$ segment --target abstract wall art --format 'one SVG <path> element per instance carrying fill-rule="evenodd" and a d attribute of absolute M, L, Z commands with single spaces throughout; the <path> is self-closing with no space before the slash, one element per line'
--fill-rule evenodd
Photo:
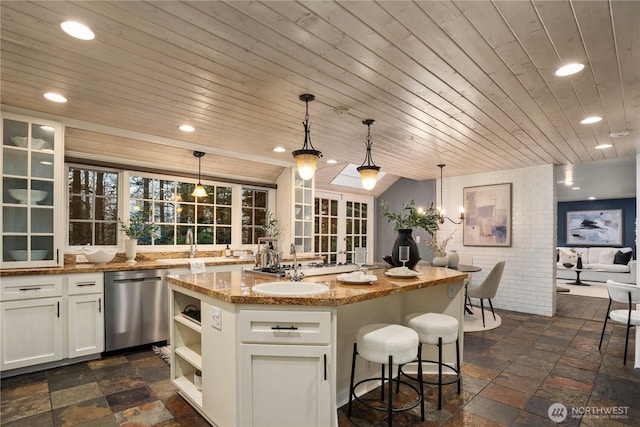
<path fill-rule="evenodd" d="M 614 209 L 612 210 L 567 211 L 566 217 L 567 245 L 592 246 L 621 246 L 623 242 L 623 209 Z"/>
<path fill-rule="evenodd" d="M 511 243 L 512 228 L 511 223 L 512 212 L 511 197 L 511 183 L 469 187 L 464 187 L 463 192 L 465 218 L 463 230 L 463 246 L 487 246 L 510 247 Z"/>

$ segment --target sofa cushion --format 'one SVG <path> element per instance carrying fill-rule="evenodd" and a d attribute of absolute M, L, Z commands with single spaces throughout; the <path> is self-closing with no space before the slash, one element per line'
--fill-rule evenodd
<path fill-rule="evenodd" d="M 625 265 L 629 263 L 632 257 L 632 253 L 631 251 L 627 252 L 623 252 L 619 250 L 620 251 L 617 251 L 614 257 L 614 264 L 621 264 Z"/>
<path fill-rule="evenodd" d="M 606 250 L 601 252 L 598 258 L 598 264 L 613 264 L 614 262 L 615 253 L 613 249 L 609 249 L 611 250 Z"/>
<path fill-rule="evenodd" d="M 617 273 L 626 273 L 630 271 L 629 265 L 615 264 L 605 264 L 593 263 L 588 265 L 588 270 L 605 270 L 606 272 Z"/>

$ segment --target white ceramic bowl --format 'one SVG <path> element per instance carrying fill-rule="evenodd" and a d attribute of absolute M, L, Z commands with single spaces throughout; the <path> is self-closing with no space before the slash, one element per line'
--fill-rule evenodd
<path fill-rule="evenodd" d="M 111 261 L 114 257 L 116 253 L 116 250 L 109 250 L 97 248 L 89 247 L 91 248 L 83 248 L 83 253 L 90 263 L 99 265 L 107 263 Z"/>
<path fill-rule="evenodd" d="M 23 148 L 28 148 L 28 138 L 20 136 L 11 137 L 11 141 L 17 146 Z M 42 139 L 32 138 L 31 143 L 31 149 L 41 149 L 47 146 L 48 142 Z"/>
<path fill-rule="evenodd" d="M 11 250 L 10 253 L 12 257 L 15 261 L 27 261 L 28 250 Z M 31 259 L 32 261 L 45 259 L 48 253 L 48 250 L 31 250 Z"/>
<path fill-rule="evenodd" d="M 18 201 L 22 204 L 26 204 L 28 200 L 28 190 L 22 189 L 9 189 L 9 194 Z M 48 193 L 47 191 L 39 190 L 30 190 L 31 194 L 31 203 L 34 204 L 39 202 L 45 199 Z"/>

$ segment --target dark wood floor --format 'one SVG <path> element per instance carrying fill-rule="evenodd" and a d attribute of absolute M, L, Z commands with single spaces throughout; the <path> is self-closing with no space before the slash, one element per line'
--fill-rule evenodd
<path fill-rule="evenodd" d="M 557 292 L 556 316 L 563 317 L 579 318 L 579 319 L 603 321 L 607 314 L 607 309 L 609 300 L 605 298 L 589 297 Z"/>

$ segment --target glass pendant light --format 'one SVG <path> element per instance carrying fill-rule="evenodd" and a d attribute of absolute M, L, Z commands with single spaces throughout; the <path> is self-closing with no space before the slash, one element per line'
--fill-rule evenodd
<path fill-rule="evenodd" d="M 380 167 L 376 166 L 372 159 L 371 154 L 372 139 L 370 132 L 370 126 L 376 122 L 372 119 L 365 119 L 362 123 L 368 126 L 367 136 L 365 141 L 366 147 L 366 152 L 365 159 L 362 165 L 357 168 L 361 178 L 363 187 L 367 190 L 371 190 L 375 187 Z"/>
<path fill-rule="evenodd" d="M 303 123 L 305 130 L 305 136 L 304 143 L 301 149 L 293 151 L 292 153 L 297 165 L 298 173 L 303 180 L 308 180 L 312 178 L 316 169 L 318 159 L 322 157 L 322 153 L 314 148 L 311 142 L 310 135 L 310 131 L 308 107 L 308 103 L 314 100 L 316 96 L 309 94 L 303 94 L 298 98 L 306 103 L 306 110 L 305 119 Z"/>
<path fill-rule="evenodd" d="M 199 151 L 193 151 L 193 155 L 198 158 L 198 182 L 193 191 L 191 195 L 194 197 L 205 197 L 208 195 L 201 183 L 201 159 L 206 153 Z"/>

